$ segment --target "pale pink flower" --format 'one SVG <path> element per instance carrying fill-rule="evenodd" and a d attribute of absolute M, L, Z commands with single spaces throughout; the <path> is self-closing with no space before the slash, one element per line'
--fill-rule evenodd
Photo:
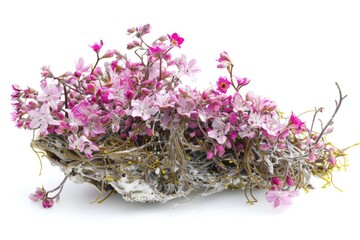
<path fill-rule="evenodd" d="M 221 53 L 220 52 L 220 56 L 219 59 L 216 60 L 220 63 L 216 66 L 219 68 L 226 68 L 230 66 L 231 65 L 231 61 L 229 57 L 227 52 L 225 51 Z"/>
<path fill-rule="evenodd" d="M 187 98 L 181 97 L 178 101 L 177 113 L 183 116 L 190 118 L 191 114 L 196 112 L 194 110 L 195 106 L 195 102 L 190 98 Z"/>
<path fill-rule="evenodd" d="M 226 134 L 229 132 L 230 128 L 230 123 L 226 123 L 226 125 L 220 118 L 216 118 L 213 120 L 212 127 L 213 129 L 208 132 L 208 136 L 214 139 L 216 139 L 219 144 L 223 144 L 225 143 L 227 139 Z"/>
<path fill-rule="evenodd" d="M 246 95 L 245 100 L 249 102 L 248 104 L 250 105 L 251 109 L 252 110 L 259 113 L 267 112 L 271 112 L 275 110 L 276 108 L 276 104 L 272 101 L 266 98 L 261 97 L 251 92 L 248 92 Z"/>
<path fill-rule="evenodd" d="M 248 102 L 246 102 L 238 92 L 236 92 L 233 97 L 232 105 L 234 113 L 246 113 L 249 109 Z"/>
<path fill-rule="evenodd" d="M 132 108 L 128 111 L 132 117 L 140 117 L 145 121 L 156 115 L 159 111 L 159 110 L 158 106 L 154 106 L 154 102 L 153 99 L 148 96 L 147 96 L 142 100 L 136 99 L 131 101 L 131 106 Z"/>
<path fill-rule="evenodd" d="M 92 153 L 93 151 L 97 151 L 99 150 L 98 146 L 83 135 L 82 134 L 79 138 L 77 134 L 73 134 L 68 137 L 69 144 L 69 148 L 70 150 L 74 150 L 76 149 L 80 151 L 80 152 L 84 152 L 88 158 L 91 158 L 92 157 Z"/>
<path fill-rule="evenodd" d="M 59 99 L 60 99 L 62 92 L 63 88 L 60 85 L 56 84 L 47 84 L 44 86 L 42 86 L 43 93 L 42 94 L 38 96 L 38 100 L 44 103 L 46 103 L 54 110 L 58 108 Z"/>
<path fill-rule="evenodd" d="M 295 190 L 296 191 L 283 191 L 276 189 L 275 190 L 271 190 L 266 193 L 266 198 L 268 202 L 273 202 L 274 206 L 274 208 L 281 206 L 284 206 L 289 205 L 292 203 L 291 198 L 299 195 L 299 192 Z"/>
<path fill-rule="evenodd" d="M 266 117 L 265 115 L 254 112 L 251 112 L 249 115 L 248 122 L 251 126 L 251 128 L 261 128 L 266 122 Z"/>
<path fill-rule="evenodd" d="M 175 102 L 172 95 L 166 92 L 157 92 L 155 95 L 154 105 L 159 107 L 160 108 L 169 108 L 167 107 L 173 108 L 175 106 Z"/>
<path fill-rule="evenodd" d="M 84 66 L 84 60 L 83 58 L 79 58 L 78 63 L 77 61 L 75 68 L 76 66 L 76 70 L 73 75 L 77 78 L 81 77 L 82 73 L 86 72 L 90 69 L 91 65 Z"/>
<path fill-rule="evenodd" d="M 46 134 L 48 133 L 47 129 L 49 125 L 60 125 L 60 122 L 54 119 L 50 112 L 50 109 L 48 104 L 43 104 L 40 109 L 37 109 L 29 111 L 29 116 L 31 120 L 30 124 L 29 125 L 31 129 L 35 129 L 40 128 L 41 135 L 42 134 Z"/>
<path fill-rule="evenodd" d="M 175 59 L 175 65 L 178 67 L 179 71 L 177 75 L 179 78 L 185 75 L 189 77 L 193 80 L 195 80 L 195 74 L 196 74 L 201 71 L 196 65 L 196 61 L 197 60 L 193 59 L 188 62 L 186 57 L 183 53 L 181 57 L 182 58 L 179 58 Z"/>
<path fill-rule="evenodd" d="M 88 136 L 95 137 L 97 137 L 96 136 L 104 133 L 106 129 L 103 126 L 98 115 L 96 114 L 91 114 L 87 119 L 83 129 L 85 136 L 90 137 Z"/>
<path fill-rule="evenodd" d="M 36 193 L 32 193 L 29 195 L 29 199 L 33 201 L 36 201 L 44 199 L 46 195 L 46 192 L 44 188 L 37 188 L 35 192 Z"/>

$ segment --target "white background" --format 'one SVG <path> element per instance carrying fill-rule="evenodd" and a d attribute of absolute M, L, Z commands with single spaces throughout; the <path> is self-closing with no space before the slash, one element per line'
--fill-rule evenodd
<path fill-rule="evenodd" d="M 332 239 L 341 238 L 346 239 L 358 236 L 357 225 L 360 211 L 359 202 L 360 191 L 359 182 L 359 147 L 349 150 L 350 165 L 347 172 L 335 172 L 335 183 L 345 191 L 341 193 L 334 188 L 322 189 L 321 182 L 314 181 L 317 189 L 308 193 L 302 192 L 291 207 L 284 209 L 274 209 L 266 202 L 263 191 L 254 192 L 260 202 L 253 206 L 247 205 L 242 191 L 231 191 L 177 205 L 174 201 L 162 205 L 127 203 L 117 195 L 100 205 L 88 203 L 97 197 L 97 191 L 92 186 L 67 183 L 63 192 L 61 201 L 48 211 L 27 199 L 28 194 L 43 184 L 48 188 L 56 187 L 63 175 L 44 160 L 43 176 L 38 176 L 39 167 L 38 160 L 29 147 L 32 133 L 16 129 L 10 119 L 10 103 L 11 83 L 38 88 L 41 65 L 51 65 L 53 71 L 58 74 L 74 69 L 75 61 L 82 55 L 88 63 L 94 60 L 94 55 L 88 45 L 102 39 L 105 43 L 104 48 L 117 48 L 123 52 L 131 38 L 125 35 L 127 27 L 148 23 L 153 25 L 152 35 L 146 39 L 169 33 L 177 32 L 186 39 L 181 50 L 190 58 L 196 58 L 202 71 L 198 76 L 198 86 L 203 87 L 216 82 L 218 76 L 226 73 L 217 69 L 215 60 L 221 51 L 227 50 L 236 65 L 235 73 L 253 80 L 247 89 L 275 100 L 281 110 L 288 114 L 292 111 L 298 114 L 316 107 L 325 106 L 324 121 L 331 114 L 338 94 L 334 83 L 337 81 L 348 96 L 335 121 L 335 130 L 329 140 L 342 148 L 360 141 L 359 113 L 360 49 L 360 8 L 356 1 L 218 1 L 88 1 L 13 1 L 0 2 L 0 72 L 1 122 L 0 127 L 1 165 L 0 226 L 0 239 L 18 239 L 24 237 L 35 239 L 72 239 L 76 237 L 83 239 L 159 239 L 163 238 L 180 239 L 198 238 L 231 239 L 296 239 L 313 238 Z"/>

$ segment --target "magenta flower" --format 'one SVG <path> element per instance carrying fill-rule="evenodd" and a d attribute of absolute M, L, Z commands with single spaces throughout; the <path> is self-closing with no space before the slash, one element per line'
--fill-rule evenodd
<path fill-rule="evenodd" d="M 101 40 L 100 39 L 100 43 L 94 43 L 94 44 L 90 46 L 93 50 L 95 52 L 98 54 L 100 51 L 103 45 L 103 41 Z"/>
<path fill-rule="evenodd" d="M 220 77 L 217 82 L 217 89 L 219 92 L 226 93 L 231 84 L 231 82 L 225 77 Z"/>
<path fill-rule="evenodd" d="M 43 208 L 51 208 L 53 206 L 54 202 L 54 200 L 53 199 L 49 199 L 47 198 L 43 200 L 42 203 Z"/>
<path fill-rule="evenodd" d="M 174 33 L 170 36 L 169 34 L 168 37 L 170 41 L 171 45 L 176 46 L 180 48 L 182 47 L 180 45 L 184 42 L 184 38 L 180 37 L 177 33 Z"/>
<path fill-rule="evenodd" d="M 274 206 L 274 208 L 281 206 L 291 205 L 292 201 L 291 202 L 291 198 L 299 195 L 299 192 L 295 190 L 296 191 L 283 191 L 276 189 L 275 190 L 271 190 L 266 193 L 266 198 L 268 202 L 273 202 Z"/>
<path fill-rule="evenodd" d="M 230 128 L 230 123 L 225 124 L 220 118 L 216 118 L 213 120 L 212 127 L 213 129 L 208 132 L 208 136 L 214 139 L 216 139 L 219 144 L 223 144 L 225 143 L 227 139 L 226 134 L 229 132 Z"/>
<path fill-rule="evenodd" d="M 305 126 L 304 122 L 303 122 L 296 116 L 292 113 L 290 117 L 289 124 L 291 129 L 295 129 L 296 134 L 298 134 L 302 132 L 304 129 L 305 131 Z"/>
<path fill-rule="evenodd" d="M 29 125 L 31 129 L 35 129 L 40 128 L 41 135 L 42 134 L 46 134 L 48 133 L 47 129 L 49 125 L 60 125 L 59 121 L 53 119 L 53 117 L 50 112 L 49 105 L 47 104 L 43 104 L 40 109 L 33 110 L 29 111 L 29 114 L 31 121 Z"/>

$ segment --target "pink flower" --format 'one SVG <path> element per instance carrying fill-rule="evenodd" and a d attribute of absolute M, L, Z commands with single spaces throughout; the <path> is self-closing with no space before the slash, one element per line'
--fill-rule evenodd
<path fill-rule="evenodd" d="M 220 77 L 217 82 L 217 90 L 223 93 L 226 93 L 228 89 L 230 86 L 231 82 L 225 77 Z"/>
<path fill-rule="evenodd" d="M 231 65 L 231 61 L 229 57 L 227 52 L 225 51 L 221 53 L 220 52 L 220 56 L 219 59 L 216 60 L 220 63 L 216 66 L 219 68 L 226 68 Z"/>
<path fill-rule="evenodd" d="M 184 42 L 184 38 L 180 37 L 177 33 L 174 33 L 170 36 L 169 34 L 168 37 L 170 41 L 171 45 L 176 46 L 178 46 L 180 49 L 181 47 L 180 45 Z"/>
<path fill-rule="evenodd" d="M 171 98 L 174 97 L 170 94 L 166 92 L 157 92 L 155 95 L 154 105 L 159 107 L 160 109 L 163 108 L 169 108 L 167 107 L 173 108 L 175 106 L 175 102 L 174 99 Z"/>
<path fill-rule="evenodd" d="M 287 175 L 286 182 L 288 185 L 289 186 L 294 186 L 294 182 L 291 176 L 289 175 L 288 177 Z"/>
<path fill-rule="evenodd" d="M 76 70 L 73 75 L 77 78 L 80 78 L 82 74 L 82 73 L 86 72 L 90 69 L 91 65 L 84 66 L 84 60 L 83 58 L 79 58 L 78 62 L 76 64 Z"/>
<path fill-rule="evenodd" d="M 216 118 L 213 120 L 212 127 L 213 129 L 208 132 L 208 136 L 214 139 L 216 139 L 219 144 L 223 144 L 225 143 L 227 139 L 226 134 L 229 132 L 230 128 L 230 123 L 225 124 L 220 118 Z"/>
<path fill-rule="evenodd" d="M 281 184 L 281 183 L 278 177 L 272 177 L 271 184 L 278 186 L 282 185 Z"/>
<path fill-rule="evenodd" d="M 183 53 L 181 58 L 179 58 L 175 59 L 175 64 L 178 68 L 179 69 L 179 73 L 177 75 L 179 78 L 185 75 L 189 77 L 193 80 L 195 79 L 195 74 L 202 70 L 200 70 L 197 66 L 196 68 L 196 61 L 197 60 L 193 59 L 188 62 L 187 61 L 186 57 Z"/>
<path fill-rule="evenodd" d="M 29 199 L 33 201 L 36 201 L 44 199 L 46 195 L 46 192 L 44 188 L 37 188 L 35 192 L 36 193 L 32 193 L 29 195 Z"/>
<path fill-rule="evenodd" d="M 195 106 L 195 102 L 190 98 L 181 97 L 178 102 L 177 113 L 183 116 L 190 118 L 191 114 L 195 112 L 194 110 Z"/>
<path fill-rule="evenodd" d="M 237 81 L 238 85 L 238 87 L 241 87 L 246 85 L 249 84 L 250 80 L 246 78 L 235 77 Z"/>
<path fill-rule="evenodd" d="M 91 46 L 90 46 L 93 50 L 94 51 L 98 54 L 100 51 L 103 45 L 103 41 L 101 39 L 99 44 L 97 43 L 95 43 Z"/>
<path fill-rule="evenodd" d="M 97 137 L 96 136 L 104 133 L 106 129 L 103 126 L 100 121 L 100 119 L 98 115 L 97 114 L 93 114 L 89 116 L 86 121 L 86 124 L 84 124 L 84 129 L 83 129 L 85 136 L 89 137 L 89 136 L 93 137 Z"/>
<path fill-rule="evenodd" d="M 153 99 L 148 96 L 147 96 L 142 100 L 136 99 L 135 101 L 134 98 L 131 102 L 131 106 L 132 108 L 128 111 L 132 117 L 140 117 L 145 121 L 149 119 L 157 113 L 158 113 L 159 109 L 158 106 L 154 106 L 154 102 Z"/>
<path fill-rule="evenodd" d="M 47 198 L 43 200 L 42 203 L 43 208 L 51 208 L 53 206 L 54 202 L 54 200 L 53 199 L 49 199 Z"/>
<path fill-rule="evenodd" d="M 289 124 L 291 129 L 295 129 L 296 134 L 298 134 L 305 130 L 305 126 L 304 122 L 303 122 L 296 116 L 292 113 L 290 117 Z"/>
<path fill-rule="evenodd" d="M 74 150 L 76 149 L 80 151 L 85 153 L 88 158 L 91 158 L 92 156 L 92 151 L 97 151 L 99 150 L 98 146 L 94 143 L 92 142 L 83 135 L 80 137 L 79 138 L 77 134 L 73 134 L 68 137 L 69 144 L 69 148 L 70 150 Z"/>
<path fill-rule="evenodd" d="M 140 37 L 146 34 L 150 33 L 151 26 L 150 24 L 146 24 L 144 25 L 140 25 L 140 26 L 136 28 L 137 33 L 136 36 L 139 37 Z M 133 30 L 133 28 L 129 29 L 128 30 L 129 33 Z M 130 32 L 129 31 L 130 29 Z"/>
<path fill-rule="evenodd" d="M 292 203 L 291 198 L 299 195 L 299 192 L 297 191 L 283 191 L 276 189 L 275 190 L 271 190 L 266 193 L 266 198 L 268 202 L 273 202 L 274 204 L 274 208 L 281 206 L 284 206 L 289 205 Z"/>
<path fill-rule="evenodd" d="M 39 95 L 38 98 L 39 101 L 46 103 L 54 110 L 58 108 L 58 104 L 62 93 L 62 89 L 63 89 L 60 85 L 54 84 L 46 84 L 46 86 L 42 86 L 43 94 Z"/>
<path fill-rule="evenodd" d="M 334 149 L 335 148 L 331 147 L 328 149 L 329 153 L 329 160 L 330 164 L 334 166 L 336 163 L 336 158 L 334 154 Z"/>
<path fill-rule="evenodd" d="M 43 104 L 40 109 L 33 110 L 29 111 L 29 116 L 31 120 L 30 124 L 29 125 L 31 129 L 35 129 L 40 128 L 41 135 L 42 134 L 46 134 L 48 133 L 47 129 L 49 125 L 60 125 L 60 121 L 54 120 L 50 112 L 49 105 L 47 104 Z"/>

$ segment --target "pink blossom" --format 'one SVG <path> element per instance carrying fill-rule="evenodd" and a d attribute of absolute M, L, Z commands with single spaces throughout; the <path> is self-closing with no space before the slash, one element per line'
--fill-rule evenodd
<path fill-rule="evenodd" d="M 226 134 L 229 132 L 230 128 L 230 123 L 226 123 L 226 125 L 220 118 L 216 118 L 213 120 L 212 127 L 213 129 L 208 132 L 208 136 L 214 139 L 216 139 L 219 144 L 223 144 L 225 143 L 227 139 Z"/>
<path fill-rule="evenodd" d="M 82 134 L 79 138 L 77 134 L 73 134 L 68 137 L 69 145 L 69 149 L 74 150 L 76 149 L 80 151 L 85 153 L 88 158 L 91 158 L 92 156 L 92 151 L 97 151 L 99 150 L 98 146 L 83 135 Z"/>
<path fill-rule="evenodd" d="M 110 58 L 114 56 L 116 50 L 111 49 L 109 50 L 101 57 L 102 59 L 105 58 Z"/>
<path fill-rule="evenodd" d="M 215 149 L 216 149 L 216 154 L 220 157 L 221 157 L 225 154 L 225 150 L 224 146 L 220 145 L 217 145 Z"/>
<path fill-rule="evenodd" d="M 51 208 L 53 206 L 54 202 L 54 200 L 53 199 L 49 199 L 47 198 L 43 200 L 42 203 L 43 208 Z"/>
<path fill-rule="evenodd" d="M 85 124 L 89 115 L 94 114 L 97 112 L 98 105 L 91 105 L 88 101 L 84 100 L 82 100 L 71 109 L 71 111 L 73 115 L 73 119 L 79 119 Z M 75 122 L 74 120 L 73 122 Z"/>
<path fill-rule="evenodd" d="M 236 92 L 233 97 L 232 105 L 234 113 L 247 113 L 245 112 L 249 110 L 248 102 L 244 101 L 243 97 L 237 92 Z"/>
<path fill-rule="evenodd" d="M 37 188 L 35 192 L 36 193 L 32 193 L 29 195 L 29 199 L 33 201 L 36 201 L 44 199 L 46 195 L 46 192 L 44 188 Z"/>
<path fill-rule="evenodd" d="M 238 87 L 242 87 L 247 85 L 248 83 L 249 85 L 250 80 L 246 78 L 235 77 L 237 81 Z"/>
<path fill-rule="evenodd" d="M 268 202 L 273 202 L 274 204 L 274 208 L 281 206 L 284 206 L 289 205 L 292 203 L 291 198 L 299 195 L 299 192 L 295 190 L 296 191 L 283 191 L 276 189 L 272 190 L 271 190 L 266 193 L 266 198 Z"/>
<path fill-rule="evenodd" d="M 219 68 L 226 68 L 230 66 L 231 65 L 231 61 L 229 57 L 227 52 L 225 51 L 221 53 L 220 52 L 220 56 L 219 59 L 216 60 L 220 63 L 216 66 Z"/>
<path fill-rule="evenodd" d="M 255 112 L 260 113 L 270 113 L 276 109 L 276 105 L 275 102 L 274 102 L 269 99 L 258 96 L 251 92 L 248 92 L 246 95 L 245 99 L 248 103 L 250 108 Z"/>
<path fill-rule="evenodd" d="M 82 74 L 82 73 L 86 72 L 90 69 L 91 65 L 84 66 L 84 60 L 83 58 L 79 58 L 78 62 L 76 64 L 76 70 L 73 75 L 77 78 L 80 78 Z"/>
<path fill-rule="evenodd" d="M 184 38 L 180 37 L 177 33 L 174 33 L 170 36 L 169 34 L 168 37 L 170 41 L 171 45 L 176 46 L 180 48 L 182 47 L 180 45 L 184 42 Z"/>
<path fill-rule="evenodd" d="M 151 26 L 150 24 L 146 24 L 144 25 L 140 25 L 140 26 L 136 28 L 137 33 L 136 36 L 139 37 L 140 37 L 146 34 L 150 33 Z M 129 32 L 130 29 L 130 33 L 133 29 L 132 28 L 127 30 L 129 31 L 127 32 Z"/>
<path fill-rule="evenodd" d="M 38 100 L 44 103 L 46 103 L 53 109 L 57 109 L 58 107 L 58 105 L 63 89 L 60 85 L 56 84 L 46 84 L 46 86 L 42 86 L 43 93 L 42 94 L 38 96 Z"/>
<path fill-rule="evenodd" d="M 101 134 L 105 133 L 105 129 L 100 121 L 100 119 L 98 115 L 96 114 L 91 114 L 87 119 L 83 129 L 85 136 L 87 137 L 92 136 L 90 137 L 95 137 Z"/>
<path fill-rule="evenodd" d="M 191 114 L 195 112 L 194 110 L 195 106 L 195 102 L 190 98 L 181 97 L 178 101 L 177 113 L 183 116 L 190 118 Z"/>
<path fill-rule="evenodd" d="M 278 186 L 282 185 L 281 184 L 281 183 L 278 177 L 272 177 L 271 182 L 271 184 Z"/>
<path fill-rule="evenodd" d="M 217 90 L 223 93 L 226 93 L 231 84 L 231 82 L 225 77 L 220 77 L 217 82 Z"/>
<path fill-rule="evenodd" d="M 254 112 L 251 112 L 249 115 L 248 122 L 251 126 L 251 128 L 261 128 L 265 123 L 266 125 L 266 117 L 265 115 Z"/>
<path fill-rule="evenodd" d="M 175 106 L 175 102 L 174 99 L 171 98 L 174 97 L 170 94 L 166 92 L 157 92 L 155 95 L 154 105 L 159 107 L 160 109 L 165 108 L 169 108 L 167 107 L 173 108 Z"/>
<path fill-rule="evenodd" d="M 286 184 L 287 182 L 288 186 L 294 186 L 294 182 L 292 177 L 289 175 L 288 175 L 286 179 Z"/>
<path fill-rule="evenodd" d="M 334 154 L 334 149 L 335 148 L 331 147 L 328 149 L 329 153 L 329 160 L 330 164 L 334 166 L 335 165 L 337 160 L 336 159 L 335 155 Z"/>
<path fill-rule="evenodd" d="M 132 108 L 128 111 L 132 117 L 140 117 L 145 121 L 149 119 L 157 113 L 158 113 L 159 109 L 158 106 L 154 106 L 154 102 L 153 99 L 148 96 L 147 96 L 142 100 L 136 99 L 131 101 L 131 106 Z"/>
<path fill-rule="evenodd" d="M 101 40 L 100 39 L 100 43 L 94 43 L 94 44 L 90 46 L 93 50 L 95 52 L 98 54 L 100 51 L 103 45 L 103 41 Z"/>
<path fill-rule="evenodd" d="M 189 77 L 193 80 L 195 79 L 195 74 L 201 71 L 196 65 L 196 61 L 197 60 L 193 59 L 188 62 L 187 61 L 186 57 L 183 53 L 181 57 L 182 58 L 179 58 L 175 59 L 175 64 L 178 68 L 179 69 L 179 73 L 177 75 L 179 78 L 185 75 Z"/>
<path fill-rule="evenodd" d="M 309 161 L 311 162 L 315 162 L 317 158 L 317 157 L 314 150 L 312 149 L 310 149 L 309 152 Z"/>
<path fill-rule="evenodd" d="M 42 134 L 46 134 L 48 133 L 47 129 L 49 125 L 58 125 L 61 123 L 58 121 L 53 119 L 53 118 L 50 112 L 49 105 L 47 104 L 43 104 L 40 109 L 33 110 L 29 111 L 29 115 L 31 120 L 30 125 L 29 125 L 31 129 L 35 129 L 40 128 L 41 135 Z"/>
<path fill-rule="evenodd" d="M 305 126 L 304 122 L 303 122 L 296 116 L 292 113 L 290 117 L 289 124 L 291 129 L 295 129 L 296 134 L 298 134 L 302 132 L 304 129 L 305 131 Z"/>

